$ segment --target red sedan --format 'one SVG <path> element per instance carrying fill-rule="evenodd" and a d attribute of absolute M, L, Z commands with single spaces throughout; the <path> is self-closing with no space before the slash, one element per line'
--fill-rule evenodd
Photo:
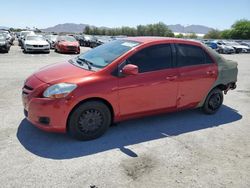
<path fill-rule="evenodd" d="M 57 38 L 57 39 L 55 43 L 55 52 L 66 53 L 75 53 L 79 54 L 80 52 L 80 47 L 79 43 L 74 37 L 70 36 L 60 36 L 58 37 Z"/>
<path fill-rule="evenodd" d="M 74 137 L 81 140 L 87 140 L 96 138 L 102 135 L 113 122 L 118 122 L 124 120 L 143 116 L 192 108 L 202 108 L 205 113 L 212 114 L 218 111 L 223 101 L 223 90 L 226 94 L 228 90 L 236 88 L 237 75 L 238 71 L 236 62 L 226 60 L 215 52 L 198 42 L 179 39 L 167 38 L 145 37 L 137 37 L 118 40 L 102 45 L 66 62 L 52 65 L 44 68 L 35 73 L 26 80 L 23 89 L 22 97 L 26 116 L 29 121 L 39 128 L 46 131 L 57 132 L 64 132 L 68 131 Z"/>

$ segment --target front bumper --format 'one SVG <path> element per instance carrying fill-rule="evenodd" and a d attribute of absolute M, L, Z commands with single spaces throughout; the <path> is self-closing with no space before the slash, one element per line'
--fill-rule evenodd
<path fill-rule="evenodd" d="M 50 52 L 50 47 L 46 48 L 39 48 L 27 47 L 26 50 L 28 52 Z"/>
<path fill-rule="evenodd" d="M 224 49 L 224 53 L 231 54 L 231 53 L 235 53 L 235 50 L 233 49 L 226 49 L 228 48 Z"/>
<path fill-rule="evenodd" d="M 42 98 L 34 98 L 26 103 L 24 111 L 25 116 L 27 119 L 29 121 L 35 126 L 45 131 L 52 132 L 62 132 L 62 133 L 66 132 L 66 127 L 68 114 L 65 110 L 66 104 L 61 100 L 54 100 Z M 24 94 L 23 96 L 23 101 L 26 101 Z M 47 119 L 48 121 L 45 120 Z"/>
<path fill-rule="evenodd" d="M 60 47 L 60 52 L 67 53 L 80 53 L 80 47 L 76 46 L 60 46 L 59 49 Z"/>
<path fill-rule="evenodd" d="M 0 51 L 4 51 L 9 50 L 8 46 L 6 45 L 1 45 L 0 47 Z"/>
<path fill-rule="evenodd" d="M 67 119 L 70 112 L 71 106 L 71 100 L 66 98 L 59 99 L 55 99 L 43 98 L 42 95 L 43 91 L 48 87 L 48 84 L 44 83 L 34 76 L 30 76 L 32 77 L 28 78 L 22 90 L 22 100 L 24 108 L 25 115 L 28 120 L 35 126 L 45 131 L 52 132 L 66 132 Z"/>

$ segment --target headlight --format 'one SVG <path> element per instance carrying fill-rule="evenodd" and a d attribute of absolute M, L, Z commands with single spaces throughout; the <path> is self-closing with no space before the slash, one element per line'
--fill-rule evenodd
<path fill-rule="evenodd" d="M 24 46 L 29 47 L 33 47 L 33 45 L 27 44 Z"/>
<path fill-rule="evenodd" d="M 5 42 L 0 42 L 0 45 L 5 45 L 7 43 Z"/>
<path fill-rule="evenodd" d="M 74 90 L 77 86 L 76 84 L 64 83 L 58 83 L 60 84 L 56 84 L 49 87 L 44 91 L 43 96 L 47 98 L 61 98 L 65 97 Z"/>

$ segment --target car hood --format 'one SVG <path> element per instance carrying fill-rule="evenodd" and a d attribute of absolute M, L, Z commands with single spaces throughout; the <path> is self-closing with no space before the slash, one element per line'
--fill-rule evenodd
<path fill-rule="evenodd" d="M 54 64 L 44 67 L 38 71 L 33 74 L 40 80 L 44 82 L 49 84 L 53 84 L 61 82 L 68 82 L 77 79 L 85 77 L 94 73 L 91 71 L 89 71 L 76 66 L 66 61 L 67 62 L 58 63 Z"/>
<path fill-rule="evenodd" d="M 42 41 L 34 40 L 27 40 L 26 39 L 25 44 L 32 45 L 48 45 L 50 44 L 46 41 L 44 41 L 40 40 Z"/>
<path fill-rule="evenodd" d="M 79 42 L 78 41 L 74 42 L 62 41 L 64 42 L 60 42 L 60 45 L 71 46 L 79 46 Z"/>
<path fill-rule="evenodd" d="M 249 49 L 249 47 L 242 45 L 231 45 L 236 48 Z"/>

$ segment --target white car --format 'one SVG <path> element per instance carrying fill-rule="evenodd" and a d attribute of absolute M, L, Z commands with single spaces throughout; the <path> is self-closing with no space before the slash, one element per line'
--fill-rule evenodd
<path fill-rule="evenodd" d="M 43 52 L 50 53 L 50 46 L 49 44 L 46 40 L 46 39 L 41 36 L 35 35 L 27 35 L 24 42 L 24 53 L 33 52 Z"/>
<path fill-rule="evenodd" d="M 226 44 L 224 45 L 231 46 L 235 49 L 236 53 L 249 53 L 250 52 L 250 48 L 248 46 L 240 45 L 239 43 L 235 42 L 223 42 Z"/>
<path fill-rule="evenodd" d="M 221 42 L 213 41 L 217 44 L 218 48 L 216 50 L 218 53 L 229 54 L 235 53 L 235 51 L 234 47 L 230 46 L 231 45 L 226 45 Z"/>
<path fill-rule="evenodd" d="M 27 35 L 35 35 L 34 31 L 22 31 L 21 30 L 20 35 L 18 38 L 18 45 L 22 47 L 20 48 L 23 48 L 24 42 Z"/>

